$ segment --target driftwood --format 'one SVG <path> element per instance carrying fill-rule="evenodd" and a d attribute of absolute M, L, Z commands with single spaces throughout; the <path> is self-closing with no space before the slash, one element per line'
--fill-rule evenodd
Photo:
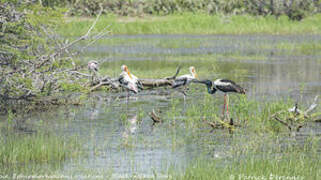
<path fill-rule="evenodd" d="M 154 109 L 153 108 L 152 112 L 149 113 L 149 115 L 153 121 L 153 124 L 157 123 L 161 123 L 162 121 L 159 116 L 159 115 L 156 114 Z"/>
<path fill-rule="evenodd" d="M 174 75 L 169 77 L 165 77 L 161 79 L 139 79 L 144 87 L 144 89 L 149 88 L 147 89 L 154 88 L 168 86 L 172 86 L 176 78 L 180 71 L 181 67 L 178 67 L 175 74 Z M 99 77 L 98 80 L 98 81 L 91 83 L 92 85 L 90 91 L 94 91 L 103 86 L 111 86 L 112 89 L 118 90 L 122 87 L 121 86 L 118 81 L 118 78 L 112 78 L 108 76 L 105 77 L 100 79 Z M 92 77 L 92 75 L 87 74 L 78 72 L 76 71 L 72 71 L 72 73 L 80 75 L 87 77 Z"/>
<path fill-rule="evenodd" d="M 270 120 L 271 119 L 275 120 L 288 128 L 292 135 L 295 135 L 295 132 L 299 132 L 299 130 L 303 127 L 309 122 L 313 121 L 317 122 L 319 120 L 313 120 L 314 117 L 315 116 L 310 113 L 316 108 L 318 104 L 317 103 L 318 97 L 317 95 L 314 99 L 313 103 L 311 104 L 309 108 L 308 108 L 304 111 L 299 109 L 297 102 L 294 106 L 294 107 L 287 109 L 289 110 L 284 110 L 277 112 L 270 116 Z M 286 114 L 284 113 L 289 114 L 289 113 L 291 114 L 282 119 L 281 116 L 282 114 Z"/>
<path fill-rule="evenodd" d="M 174 82 L 174 81 L 179 73 L 181 68 L 180 66 L 179 66 L 176 71 L 176 72 L 173 76 L 169 77 L 167 77 L 160 79 L 140 79 L 141 83 L 142 81 L 143 86 L 149 88 L 153 88 L 165 86 L 172 86 Z"/>
<path fill-rule="evenodd" d="M 213 130 L 212 131 L 215 129 L 228 129 L 230 133 L 232 133 L 235 127 L 239 127 L 240 125 L 234 123 L 233 118 L 231 118 L 230 117 L 229 122 L 223 121 L 225 120 L 220 120 L 216 122 L 205 121 L 205 123 L 212 127 Z"/>
<path fill-rule="evenodd" d="M 93 86 L 90 90 L 90 91 L 94 91 L 99 88 L 103 86 L 109 86 L 113 89 L 117 89 L 116 90 L 120 89 L 121 86 L 118 80 L 118 78 L 111 78 L 107 76 L 101 79 L 99 79 L 99 83 L 97 85 L 97 83 L 93 85 Z"/>

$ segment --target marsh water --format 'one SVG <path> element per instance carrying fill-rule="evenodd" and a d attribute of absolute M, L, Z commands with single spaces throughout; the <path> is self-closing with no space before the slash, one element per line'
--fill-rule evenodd
<path fill-rule="evenodd" d="M 127 103 L 126 92 L 117 93 L 104 90 L 90 94 L 83 105 L 62 107 L 45 112 L 34 113 L 26 115 L 28 125 L 35 129 L 47 129 L 58 136 L 67 137 L 74 137 L 79 140 L 84 151 L 84 155 L 67 160 L 53 169 L 64 174 L 76 174 L 111 175 L 115 177 L 130 176 L 134 174 L 155 175 L 165 175 L 171 171 L 181 171 L 198 158 L 203 157 L 214 159 L 220 159 L 227 163 L 233 158 L 238 148 L 254 141 L 261 141 L 266 137 L 265 142 L 273 147 L 274 141 L 269 140 L 268 136 L 256 137 L 254 133 L 246 129 L 236 132 L 232 136 L 227 130 L 216 130 L 212 133 L 210 126 L 195 130 L 180 122 L 181 119 L 194 117 L 188 113 L 187 109 L 193 105 L 203 103 L 204 98 L 213 98 L 213 104 L 222 103 L 223 93 L 218 93 L 211 97 L 207 95 L 205 87 L 193 83 L 189 88 L 185 102 L 181 93 L 174 90 L 163 88 L 144 91 L 136 95 L 131 95 Z M 100 41 L 95 45 L 85 49 L 80 61 L 84 63 L 92 59 L 99 61 L 102 75 L 117 76 L 120 72 L 120 64 L 127 64 L 132 73 L 142 78 L 158 78 L 173 75 L 177 66 L 182 66 L 181 74 L 188 74 L 188 67 L 194 65 L 201 79 L 227 78 L 232 79 L 247 89 L 247 98 L 262 101 L 291 97 L 302 105 L 309 105 L 314 97 L 321 94 L 321 51 L 317 48 L 321 41 L 321 36 L 313 35 L 297 35 L 293 36 L 273 35 L 113 35 Z M 303 142 L 306 136 L 321 136 L 321 124 L 313 123 L 304 127 L 296 139 Z M 154 125 L 149 114 L 154 108 L 162 119 L 168 119 L 164 123 Z M 288 143 L 287 137 L 277 143 Z M 51 166 L 39 168 L 49 170 Z M 265 148 L 263 144 L 260 148 L 264 152 Z M 238 95 L 231 95 L 237 100 Z"/>

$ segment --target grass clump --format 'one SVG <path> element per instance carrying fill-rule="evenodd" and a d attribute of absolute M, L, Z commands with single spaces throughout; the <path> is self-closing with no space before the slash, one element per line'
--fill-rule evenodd
<path fill-rule="evenodd" d="M 230 179 L 232 176 L 236 179 L 244 179 L 247 177 L 260 177 L 268 179 L 273 176 L 275 179 L 282 176 L 292 178 L 296 177 L 302 179 L 317 179 L 321 174 L 320 168 L 318 166 L 321 162 L 320 158 L 317 158 L 316 154 L 309 156 L 305 154 L 292 153 L 287 155 L 278 157 L 261 158 L 249 157 L 242 159 L 237 160 L 233 160 L 229 165 L 222 165 L 226 163 L 219 160 L 207 161 L 198 161 L 186 169 L 184 173 L 180 174 L 173 174 L 174 179 Z"/>
<path fill-rule="evenodd" d="M 319 167 L 321 160 L 318 153 L 320 138 L 316 137 L 309 138 L 304 142 L 295 141 L 278 136 L 275 137 L 271 136 L 269 137 L 257 135 L 257 136 L 246 137 L 244 142 L 238 137 L 234 137 L 237 144 L 238 146 L 233 145 L 232 149 L 232 153 L 227 150 L 223 151 L 226 153 L 225 157 L 221 157 L 211 158 L 206 156 L 202 156 L 189 165 L 183 172 L 169 172 L 176 179 L 232 179 L 257 179 L 260 177 L 260 179 L 278 179 L 277 177 L 284 177 L 279 179 L 290 179 L 295 177 L 301 179 L 316 179 L 321 175 L 321 171 Z M 242 143 L 237 142 L 241 140 Z"/>
<path fill-rule="evenodd" d="M 80 146 L 79 142 L 75 139 L 67 140 L 63 138 L 52 135 L 45 134 L 23 135 L 16 135 L 12 134 L 9 136 L 1 136 L 0 139 L 1 144 L 0 149 L 0 165 L 9 165 L 13 166 L 18 165 L 24 165 L 30 163 L 58 163 L 64 160 L 69 157 L 77 155 L 80 151 Z"/>

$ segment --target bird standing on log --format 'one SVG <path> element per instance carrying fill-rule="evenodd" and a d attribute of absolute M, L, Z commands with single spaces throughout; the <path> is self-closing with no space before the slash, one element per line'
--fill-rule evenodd
<path fill-rule="evenodd" d="M 223 117 L 225 113 L 225 106 L 226 108 L 227 115 L 229 113 L 228 110 L 228 106 L 229 100 L 228 93 L 234 92 L 233 93 L 245 94 L 245 89 L 243 88 L 239 85 L 234 82 L 234 81 L 226 79 L 218 79 L 213 82 L 209 80 L 197 81 L 193 81 L 197 83 L 202 83 L 206 85 L 208 90 L 209 95 L 210 94 L 214 94 L 217 90 L 224 92 L 224 103 L 222 113 Z"/>
<path fill-rule="evenodd" d="M 197 74 L 194 66 L 190 66 L 192 67 L 189 67 L 190 74 L 186 74 L 178 77 L 176 78 L 174 83 L 172 87 L 175 88 L 182 86 L 184 86 L 184 89 L 186 89 L 186 86 L 190 84 L 192 81 L 193 80 L 198 78 L 198 75 Z"/>
<path fill-rule="evenodd" d="M 122 87 L 123 87 L 127 90 L 128 94 L 127 98 L 129 95 L 129 91 L 134 92 L 136 95 L 138 92 L 138 91 L 143 89 L 143 85 L 142 84 L 138 78 L 132 74 L 130 72 L 127 66 L 126 65 L 122 65 L 121 68 L 122 72 L 118 80 Z"/>

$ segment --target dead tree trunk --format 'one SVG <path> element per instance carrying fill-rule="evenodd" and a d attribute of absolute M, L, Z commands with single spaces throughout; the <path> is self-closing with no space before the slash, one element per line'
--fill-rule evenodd
<path fill-rule="evenodd" d="M 181 67 L 178 67 L 175 74 L 173 76 L 169 77 L 165 77 L 161 79 L 140 79 L 141 82 L 144 87 L 144 89 L 148 89 L 167 86 L 172 86 L 179 72 Z M 91 87 L 90 91 L 94 91 L 103 86 L 111 86 L 112 90 L 113 89 L 119 90 L 121 87 L 118 81 L 118 78 L 111 78 L 107 76 L 93 83 L 92 87 Z M 90 75 L 86 75 L 88 74 L 81 73 L 81 75 L 88 77 L 92 76 Z"/>

